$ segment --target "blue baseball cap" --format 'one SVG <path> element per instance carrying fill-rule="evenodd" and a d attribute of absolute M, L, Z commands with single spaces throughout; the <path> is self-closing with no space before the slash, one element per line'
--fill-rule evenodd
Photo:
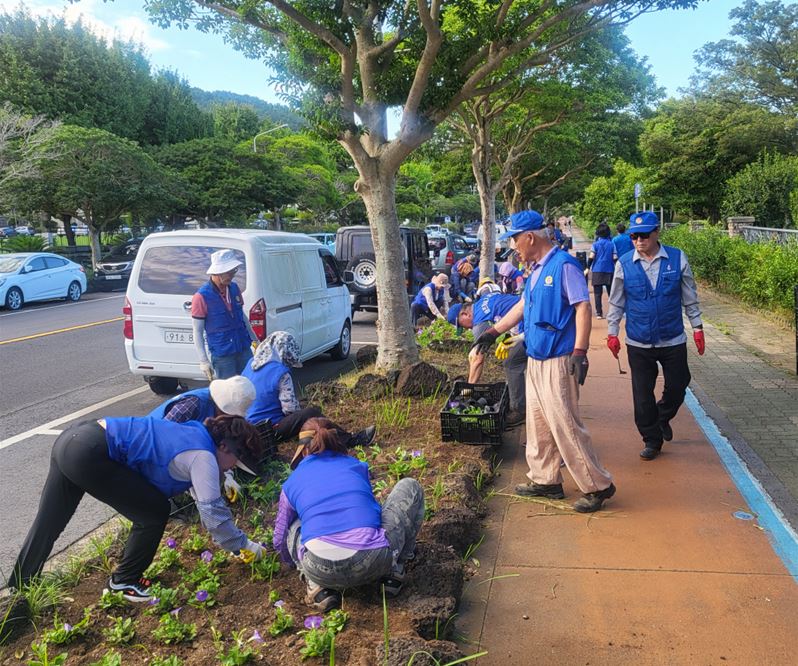
<path fill-rule="evenodd" d="M 543 216 L 535 210 L 526 210 L 512 214 L 510 218 L 510 228 L 504 233 L 499 236 L 499 240 L 506 240 L 522 232 L 540 230 L 545 226 Z"/>
<path fill-rule="evenodd" d="M 659 228 L 659 220 L 655 212 L 646 211 L 638 213 L 633 213 L 630 217 L 630 226 L 627 233 L 635 233 L 639 232 L 644 233 L 650 232 Z"/>
<path fill-rule="evenodd" d="M 458 333 L 461 331 L 461 327 L 459 326 L 458 321 L 459 314 L 462 308 L 462 304 L 458 303 L 451 306 L 448 311 L 447 316 L 448 322 L 452 325 L 456 326 Z"/>

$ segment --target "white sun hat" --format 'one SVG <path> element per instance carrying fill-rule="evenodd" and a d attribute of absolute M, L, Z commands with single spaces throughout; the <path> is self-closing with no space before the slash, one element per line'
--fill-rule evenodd
<path fill-rule="evenodd" d="M 211 256 L 211 265 L 205 273 L 209 275 L 216 275 L 226 273 L 244 264 L 236 256 L 234 251 L 230 249 L 224 249 L 214 252 Z"/>
<path fill-rule="evenodd" d="M 225 379 L 218 379 L 211 382 L 209 386 L 211 398 L 222 413 L 244 417 L 256 396 L 256 390 L 253 384 L 248 378 L 238 375 Z"/>

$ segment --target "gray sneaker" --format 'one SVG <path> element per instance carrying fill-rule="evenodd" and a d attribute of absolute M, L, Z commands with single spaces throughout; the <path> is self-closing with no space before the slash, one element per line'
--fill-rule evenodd
<path fill-rule="evenodd" d="M 535 497 L 542 497 L 550 499 L 562 499 L 565 497 L 562 484 L 544 484 L 529 483 L 525 484 L 520 484 L 515 486 L 515 493 L 522 496 Z"/>
<path fill-rule="evenodd" d="M 611 483 L 609 487 L 600 491 L 586 494 L 574 503 L 573 507 L 575 511 L 582 513 L 594 512 L 601 509 L 604 501 L 611 498 L 616 493 L 616 487 Z"/>

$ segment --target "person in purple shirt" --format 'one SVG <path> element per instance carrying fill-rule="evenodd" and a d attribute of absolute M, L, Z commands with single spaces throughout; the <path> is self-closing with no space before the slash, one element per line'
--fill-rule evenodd
<path fill-rule="evenodd" d="M 299 446 L 291 463 L 294 470 L 282 486 L 274 528 L 273 544 L 284 563 L 298 568 L 307 585 L 306 603 L 323 612 L 340 607 L 342 589 L 380 581 L 387 595 L 396 596 L 402 589 L 405 563 L 414 557 L 416 540 L 424 515 L 424 498 L 422 486 L 415 479 L 405 478 L 399 481 L 381 506 L 374 497 L 370 482 L 368 465 L 347 454 L 346 444 L 340 440 L 334 424 L 325 418 L 313 418 L 304 424 Z"/>

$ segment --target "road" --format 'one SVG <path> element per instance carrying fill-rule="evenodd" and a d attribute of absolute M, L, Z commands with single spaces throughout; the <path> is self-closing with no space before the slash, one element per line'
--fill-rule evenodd
<path fill-rule="evenodd" d="M 87 294 L 77 303 L 54 302 L 27 305 L 19 312 L 0 311 L 0 462 L 3 481 L 0 492 L 0 588 L 8 575 L 36 511 L 39 496 L 48 470 L 50 449 L 58 434 L 72 423 L 103 416 L 143 415 L 163 400 L 151 392 L 141 379 L 129 373 L 123 346 L 121 309 L 124 301 L 124 293 Z M 75 516 L 57 543 L 54 554 L 83 537 L 113 515 L 113 510 L 90 498 L 85 498 Z M 323 354 L 294 373 L 300 387 L 352 368 L 352 359 L 336 363 Z M 353 325 L 353 354 L 360 345 L 376 342 L 375 315 L 359 314 Z"/>

